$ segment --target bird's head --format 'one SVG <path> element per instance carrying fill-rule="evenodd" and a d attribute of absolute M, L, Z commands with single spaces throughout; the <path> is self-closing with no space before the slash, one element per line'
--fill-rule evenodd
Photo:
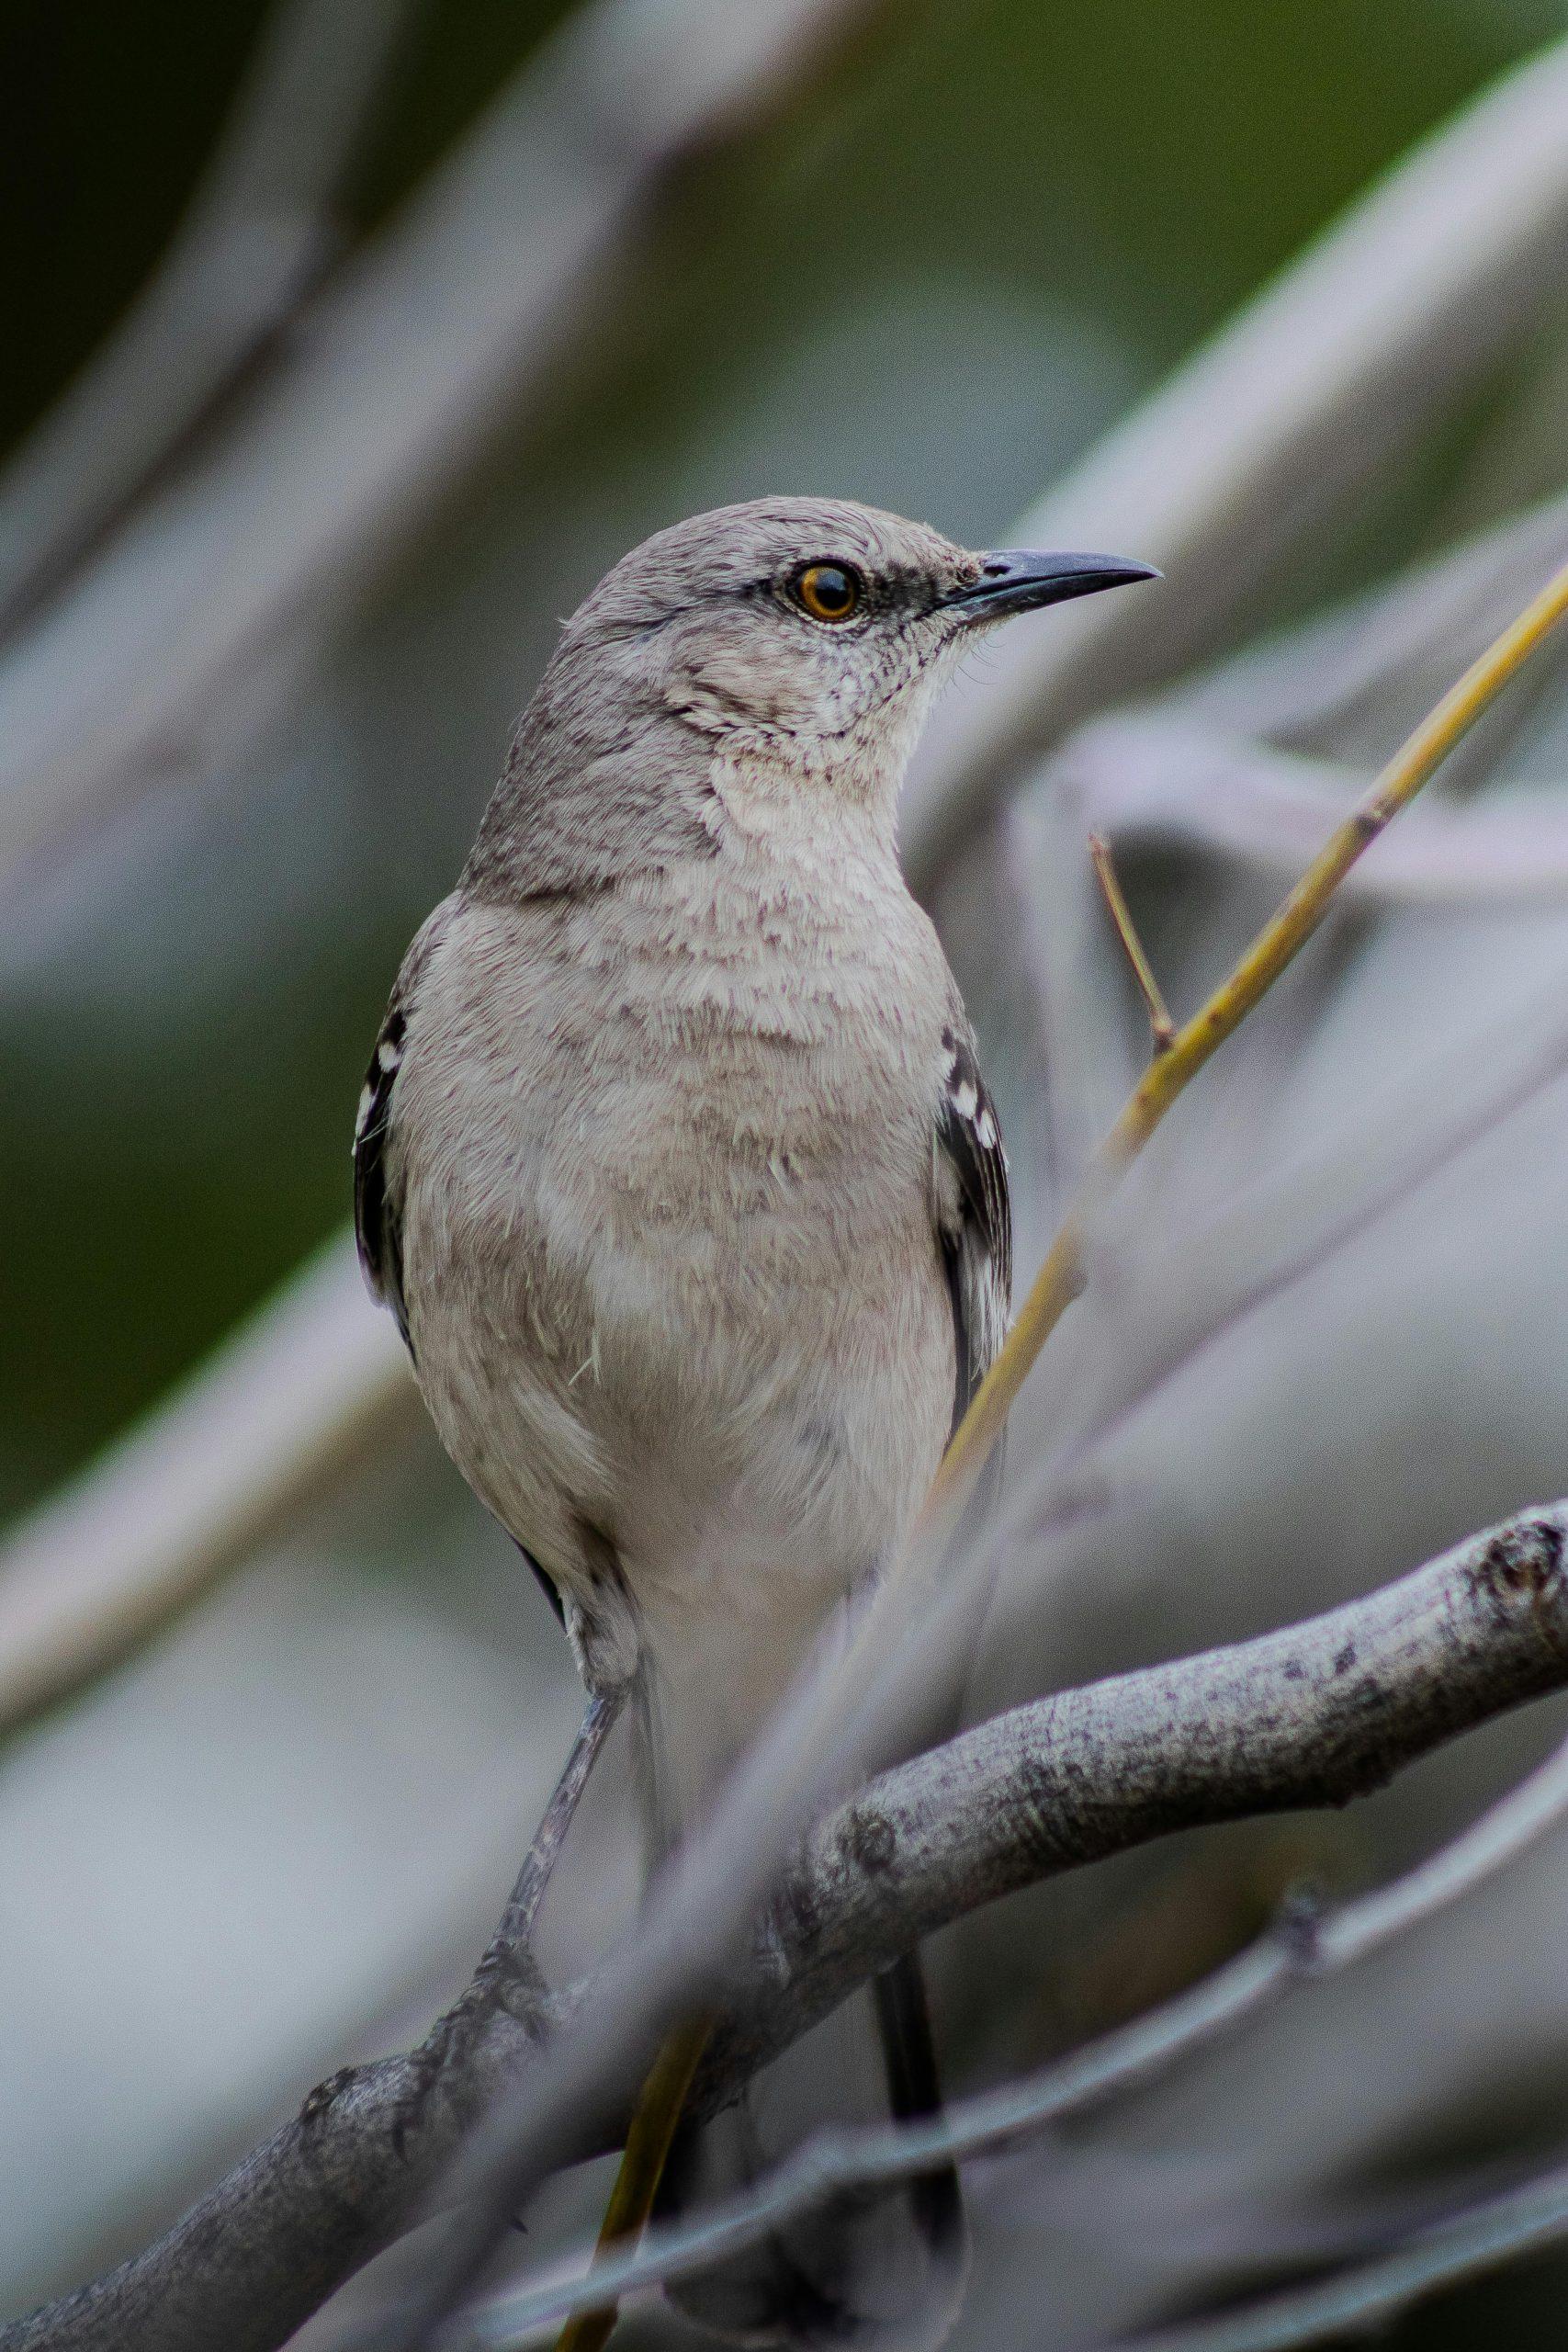
<path fill-rule="evenodd" d="M 620 560 L 567 622 L 538 691 L 525 715 L 463 876 L 467 888 L 504 896 L 570 888 L 711 847 L 722 824 L 827 839 L 826 825 L 868 824 L 881 843 L 891 842 L 897 788 L 933 692 L 980 633 L 1016 614 L 1154 575 L 1149 566 L 1119 558 L 1024 550 L 969 553 L 928 527 L 845 500 L 768 498 L 708 512 L 658 533 Z"/>
<path fill-rule="evenodd" d="M 970 553 L 927 526 L 845 500 L 771 497 L 704 513 L 654 535 L 615 564 L 567 625 L 557 663 L 591 672 L 646 707 L 648 698 L 720 747 L 751 758 L 773 752 L 795 766 L 821 771 L 866 762 L 900 772 L 932 693 L 976 636 L 1016 614 L 1156 575 L 1143 563 L 1101 555 L 1013 550 Z"/>

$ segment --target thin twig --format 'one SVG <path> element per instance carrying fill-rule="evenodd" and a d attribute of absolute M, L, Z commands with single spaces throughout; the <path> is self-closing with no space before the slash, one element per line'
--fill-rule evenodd
<path fill-rule="evenodd" d="M 995 2154 L 1061 2120 L 1153 2080 L 1244 2024 L 1300 1984 L 1342 1973 L 1479 1888 L 1568 1817 L 1568 1746 L 1559 1749 L 1457 1838 L 1404 1876 L 1325 1917 L 1300 1902 L 1289 1905 L 1276 1930 L 1188 1991 L 1036 2075 L 951 2106 L 933 2122 L 820 2133 L 754 2188 L 594 2270 L 593 2290 L 618 2298 L 703 2269 L 763 2238 L 784 2222 L 845 2189 L 886 2186 L 918 2177 L 934 2162 Z M 518 2346 L 578 2309 L 590 2290 L 587 2278 L 522 2290 L 471 2317 L 487 2344 Z"/>
<path fill-rule="evenodd" d="M 1150 1023 L 1153 1051 L 1156 1057 L 1168 1050 L 1174 1043 L 1176 1028 L 1135 927 L 1116 872 L 1110 844 L 1101 834 L 1092 832 L 1088 843 L 1097 879 L 1122 946 L 1144 1000 Z"/>
<path fill-rule="evenodd" d="M 1423 2296 L 1504 2265 L 1568 2237 L 1568 2168 L 1564 2166 L 1459 2214 L 1373 2259 L 1321 2281 L 1262 2299 L 1216 2319 L 1118 2340 L 1117 2352 L 1284 2352 L 1368 2329 L 1394 2316 Z"/>

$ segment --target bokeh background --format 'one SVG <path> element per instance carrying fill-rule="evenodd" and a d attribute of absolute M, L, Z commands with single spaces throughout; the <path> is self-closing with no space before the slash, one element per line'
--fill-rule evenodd
<path fill-rule="evenodd" d="M 1173 1002 L 1190 1007 L 1351 787 L 1563 555 L 1567 121 L 1517 206 L 1517 250 L 1429 331 L 1410 289 L 1444 267 L 1445 236 L 1377 252 L 1389 280 L 1280 336 L 1249 398 L 1287 412 L 1337 334 L 1411 311 L 1405 370 L 1371 413 L 1325 399 L 1285 492 L 1235 467 L 1210 493 L 1203 560 L 1138 540 L 1126 422 L 1417 142 L 1568 30 L 1562 0 L 1145 0 L 1066 11 L 1005 0 L 773 11 L 722 36 L 709 9 L 427 0 L 11 3 L 0 23 L 0 250 L 9 325 L 0 363 L 0 1636 L 36 1645 L 53 1595 L 85 1597 L 44 1640 L 89 1662 L 15 1705 L 0 1765 L 1 2305 L 17 2309 L 125 2252 L 335 2063 L 415 2032 L 479 1946 L 576 1713 L 570 1668 L 547 1611 L 437 1451 L 344 1260 L 352 1114 L 369 1044 L 406 939 L 451 881 L 558 622 L 626 545 L 686 511 L 772 490 L 853 494 L 988 545 L 1057 484 L 1094 539 L 1168 563 L 1165 618 L 1063 684 L 1033 635 L 968 678 L 925 786 L 916 871 L 972 996 L 1013 1150 L 1026 1272 L 1084 1149 L 1137 1068 L 1137 1022 L 1082 883 L 1089 825 L 1110 829 Z M 1546 663 L 1479 741 L 1153 1158 L 1101 1238 L 1108 1280 L 1037 1385 L 1013 1442 L 1019 1534 L 974 1705 L 1276 1622 L 1386 1577 L 1501 1512 L 1568 1487 L 1568 1261 L 1559 1202 L 1568 1125 L 1552 1013 L 1568 965 L 1564 681 Z M 1568 1841 L 1348 1986 L 1306 1996 L 1209 2069 L 983 2181 L 973 2342 L 1086 2342 L 1360 2244 L 1568 2141 Z M 998 1911 L 936 1954 L 954 2079 L 991 2079 L 1168 1992 L 1252 1934 L 1300 1872 L 1363 1884 L 1456 1827 L 1554 1734 L 1547 1708 L 1464 1744 L 1354 1815 L 1194 1838 Z M 1400 2346 L 1557 2342 L 1568 2267 L 1546 2258 L 1413 2314 Z M 1087 1444 L 1114 1500 L 1070 1541 L 1030 1536 L 1031 1476 Z M 1286 1295 L 1243 1315 L 1210 1262 L 1256 1274 L 1322 1226 Z M 117 1599 L 182 1543 L 193 1564 L 180 1611 Z M 1483 144 L 1429 198 L 1463 226 L 1493 184 Z M 1191 435 L 1167 426 L 1152 495 L 1229 419 L 1201 411 Z M 1129 1417 L 1121 1388 L 1174 1331 L 1179 1368 Z"/>

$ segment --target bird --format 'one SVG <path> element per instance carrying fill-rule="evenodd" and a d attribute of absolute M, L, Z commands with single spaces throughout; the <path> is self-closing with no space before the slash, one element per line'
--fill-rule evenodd
<path fill-rule="evenodd" d="M 693 1830 L 814 1651 L 897 1559 L 947 1442 L 1007 1331 L 1012 1259 L 1007 1158 L 969 1020 L 934 927 L 906 883 L 897 851 L 898 788 L 933 696 L 979 637 L 1016 614 L 1157 575 L 1132 560 L 1072 552 L 964 549 L 931 527 L 844 499 L 771 496 L 726 506 L 665 527 L 621 558 L 563 625 L 457 882 L 409 947 L 370 1060 L 353 1145 L 357 1245 L 371 1291 L 395 1316 L 446 1451 L 551 1594 L 588 1696 L 582 1727 L 513 1899 L 520 1918 L 534 1917 L 589 1771 L 628 1701 L 649 1870 Z M 695 2281 L 686 2308 L 732 2337 L 758 2343 L 840 2342 L 857 2331 L 853 2283 L 776 2248 L 754 2277 L 733 2266 L 705 2305 Z M 913 1953 L 879 1984 L 876 2007 L 894 2112 L 928 2112 L 939 2098 L 929 2018 Z M 954 2236 L 953 2199 L 928 2183 L 919 2222 L 931 2238 Z"/>

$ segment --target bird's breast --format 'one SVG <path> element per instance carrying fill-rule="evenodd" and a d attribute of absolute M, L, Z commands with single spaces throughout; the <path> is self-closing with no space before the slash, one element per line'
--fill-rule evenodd
<path fill-rule="evenodd" d="M 928 924 L 893 876 L 829 858 L 733 874 L 716 857 L 553 910 L 476 910 L 456 932 L 440 1020 L 433 1015 L 405 1069 L 410 1092 L 449 1108 L 414 1122 L 422 1135 L 462 1133 L 466 1144 L 423 1186 L 426 1237 L 488 1283 L 525 1283 L 533 1314 L 560 1320 L 562 1356 L 590 1346 L 599 1367 L 619 1349 L 667 1354 L 684 1339 L 708 1355 L 716 1330 L 767 1348 L 793 1317 L 803 1347 L 821 1324 L 897 1327 L 902 1294 L 936 1267 L 930 1226 L 931 1099 L 946 970 Z"/>
<path fill-rule="evenodd" d="M 886 1187 L 919 1188 L 924 1177 L 931 1015 L 921 999 L 919 924 L 869 877 L 785 875 L 740 883 L 711 866 L 695 869 L 681 890 L 628 894 L 609 937 L 595 938 L 587 1022 L 599 1162 L 612 1192 L 657 1222 L 729 1231 L 729 1218 L 789 1225 L 798 1215 L 818 1233 L 886 1212 Z"/>
<path fill-rule="evenodd" d="M 563 1577 L 572 1570 L 569 1529 L 540 1538 L 557 1487 L 638 1563 L 639 1597 L 650 1606 L 663 1572 L 704 1581 L 751 1552 L 836 1585 L 865 1566 L 924 1487 L 945 1434 L 953 1382 L 951 1319 L 931 1218 L 931 1074 L 939 1059 L 942 963 L 932 971 L 918 910 L 891 906 L 877 925 L 860 904 L 781 888 L 750 895 L 710 876 L 638 898 L 623 890 L 570 910 L 465 917 L 403 1065 L 411 1157 L 405 1255 L 420 1374 L 446 1441 L 491 1506 Z M 461 1134 L 462 1152 L 430 1142 Z"/>

